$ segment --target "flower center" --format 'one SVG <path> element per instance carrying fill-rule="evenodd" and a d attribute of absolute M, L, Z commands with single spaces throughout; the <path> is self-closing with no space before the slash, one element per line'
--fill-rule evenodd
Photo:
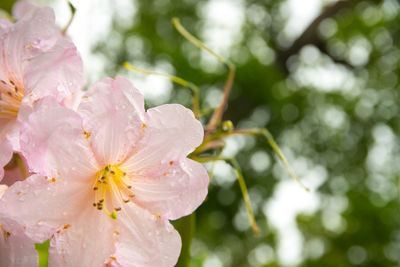
<path fill-rule="evenodd" d="M 23 86 L 17 86 L 11 79 L 7 82 L 3 80 L 0 80 L 0 118 L 13 119 L 17 117 L 18 111 L 20 107 L 21 102 L 24 95 L 24 90 Z"/>
<path fill-rule="evenodd" d="M 92 205 L 99 210 L 103 210 L 107 215 L 114 219 L 118 218 L 117 217 L 117 212 L 121 210 L 123 203 L 127 203 L 135 196 L 126 174 L 118 166 L 112 165 L 108 165 L 103 169 L 96 173 L 94 182 L 93 189 L 95 193 L 95 201 Z"/>

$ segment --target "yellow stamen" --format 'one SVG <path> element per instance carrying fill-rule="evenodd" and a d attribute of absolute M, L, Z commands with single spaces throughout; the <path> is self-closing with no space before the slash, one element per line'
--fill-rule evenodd
<path fill-rule="evenodd" d="M 134 193 L 130 184 L 126 177 L 126 173 L 117 166 L 113 165 L 107 165 L 105 168 L 97 172 L 94 178 L 94 183 L 92 188 L 94 192 L 95 197 L 95 201 L 93 204 L 94 207 L 105 212 L 109 217 L 113 219 L 117 219 L 117 212 L 122 209 L 121 203 L 127 203 L 131 200 L 129 199 L 134 197 Z M 115 200 L 117 203 L 114 204 Z"/>
<path fill-rule="evenodd" d="M 22 99 L 24 95 L 24 91 L 23 86 L 15 83 L 11 80 L 8 81 L 0 80 L 0 118 L 15 119 L 17 116 Z"/>

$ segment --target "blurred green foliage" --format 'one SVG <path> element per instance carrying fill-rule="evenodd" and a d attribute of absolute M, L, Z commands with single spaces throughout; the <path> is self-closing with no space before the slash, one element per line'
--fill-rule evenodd
<path fill-rule="evenodd" d="M 297 262 L 301 266 L 400 266 L 399 159 L 399 111 L 400 31 L 399 3 L 395 1 L 342 1 L 345 3 L 327 3 L 308 30 L 310 34 L 299 34 L 293 38 L 284 34 L 289 18 L 285 1 L 232 1 L 241 4 L 244 16 L 243 23 L 229 50 L 223 52 L 237 65 L 237 76 L 229 105 L 224 117 L 231 120 L 239 127 L 266 127 L 272 132 L 286 152 L 301 176 L 305 177 L 315 170 L 321 182 L 318 188 L 318 209 L 315 213 L 298 215 L 296 223 L 302 234 L 301 255 Z M 222 179 L 214 178 L 207 200 L 198 210 L 194 246 L 192 250 L 192 266 L 217 266 L 221 263 L 225 266 L 280 266 L 284 264 L 278 251 L 280 237 L 264 210 L 273 197 L 279 182 L 287 176 L 276 159 L 266 170 L 260 172 L 253 166 L 256 153 L 269 150 L 265 141 L 245 137 L 244 144 L 237 155 L 249 188 L 258 222 L 262 232 L 260 236 L 254 236 L 249 227 L 239 227 L 243 218 L 243 203 L 238 185 L 234 182 L 226 182 Z M 208 4 L 215 1 L 135 1 L 137 10 L 132 27 L 127 27 L 114 19 L 114 30 L 110 35 L 110 39 L 118 33 L 121 38 L 119 44 L 112 47 L 106 41 L 99 43 L 95 52 L 106 56 L 108 64 L 105 73 L 112 76 L 122 72 L 121 64 L 125 61 L 139 65 L 145 62 L 150 66 L 156 66 L 158 61 L 166 61 L 172 65 L 175 74 L 201 86 L 203 107 L 209 107 L 206 99 L 211 97 L 216 87 L 222 90 L 226 74 L 219 66 L 209 71 L 207 64 L 201 64 L 204 55 L 173 30 L 170 19 L 176 15 L 188 30 L 203 39 L 211 22 L 205 20 Z M 182 89 L 176 87 L 167 102 L 180 102 L 190 107 L 190 98 L 181 97 Z M 140 48 L 128 45 L 133 37 L 141 43 Z M 298 200 L 286 195 L 294 205 Z M 233 25 L 236 18 L 229 17 Z M 220 16 L 230 16 L 221 12 Z"/>
<path fill-rule="evenodd" d="M 286 28 L 291 18 L 287 1 L 279 0 L 274 1 L 239 0 L 229 2 L 239 4 L 242 17 L 231 17 L 228 11 L 218 10 L 220 17 L 227 17 L 235 26 L 240 20 L 238 32 L 229 39 L 230 46 L 220 52 L 237 65 L 237 74 L 232 94 L 224 118 L 232 120 L 237 127 L 267 127 L 277 140 L 301 178 L 306 178 L 315 196 L 316 210 L 297 214 L 295 223 L 301 234 L 299 255 L 292 265 L 310 266 L 400 266 L 400 213 L 398 192 L 400 185 L 400 151 L 398 133 L 400 129 L 399 106 L 400 40 L 400 6 L 397 0 L 372 1 L 321 1 L 323 8 L 309 27 L 298 34 L 290 34 Z M 227 147 L 233 147 L 244 174 L 261 234 L 255 237 L 248 225 L 243 201 L 233 173 L 217 172 L 210 186 L 208 198 L 196 213 L 196 227 L 192 250 L 192 266 L 281 266 L 285 264 L 285 247 L 280 247 L 282 234 L 269 216 L 268 209 L 288 176 L 263 139 L 248 137 L 228 142 Z M 214 26 L 208 19 L 210 3 L 230 1 L 163 0 L 151 1 L 133 0 L 136 11 L 130 21 L 122 20 L 117 12 L 113 13 L 113 24 L 107 38 L 97 44 L 92 53 L 105 58 L 107 63 L 103 75 L 129 75 L 134 83 L 141 75 L 131 75 L 121 67 L 124 61 L 151 69 L 164 64 L 171 73 L 201 86 L 201 108 L 212 108 L 214 101 L 222 90 L 226 75 L 224 68 L 189 43 L 173 29 L 170 19 L 177 16 L 188 31 L 205 40 Z M 164 103 L 178 102 L 190 108 L 190 93 L 176 85 Z M 302 200 L 289 193 L 284 197 L 295 206 Z M 275 217 L 284 216 L 285 210 L 275 210 Z M 147 100 L 148 107 L 157 104 L 151 100 Z M 226 169 L 224 164 L 217 168 Z"/>

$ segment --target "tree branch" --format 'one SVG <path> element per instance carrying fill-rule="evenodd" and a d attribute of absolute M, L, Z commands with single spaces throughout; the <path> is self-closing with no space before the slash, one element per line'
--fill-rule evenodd
<path fill-rule="evenodd" d="M 346 65 L 350 66 L 348 62 L 336 58 L 329 54 L 325 41 L 321 39 L 318 33 L 318 29 L 320 24 L 323 20 L 334 16 L 341 10 L 346 7 L 351 3 L 354 3 L 360 0 L 341 0 L 330 6 L 325 9 L 307 28 L 293 43 L 288 49 L 284 50 L 278 50 L 278 59 L 281 63 L 286 73 L 290 72 L 287 68 L 286 63 L 289 57 L 298 53 L 301 49 L 303 47 L 307 45 L 313 45 L 317 47 L 321 52 L 326 54 L 331 57 L 333 61 Z"/>

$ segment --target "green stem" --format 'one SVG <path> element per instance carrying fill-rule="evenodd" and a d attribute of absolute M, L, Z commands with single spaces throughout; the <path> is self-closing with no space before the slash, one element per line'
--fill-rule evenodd
<path fill-rule="evenodd" d="M 229 132 L 222 132 L 218 137 L 223 138 L 234 135 L 260 135 L 266 138 L 267 141 L 271 147 L 278 156 L 292 178 L 302 186 L 306 191 L 310 191 L 310 189 L 304 185 L 301 181 L 297 176 L 289 163 L 279 147 L 275 141 L 271 133 L 265 128 L 261 129 L 233 130 Z"/>
<path fill-rule="evenodd" d="M 246 184 L 243 176 L 240 170 L 240 167 L 237 161 L 234 158 L 230 160 L 232 166 L 237 176 L 238 181 L 244 200 L 248 216 L 252 229 L 255 234 L 259 234 L 260 230 L 256 223 L 254 215 L 251 207 L 251 203 Z"/>
<path fill-rule="evenodd" d="M 212 156 L 208 157 L 194 157 L 191 159 L 201 162 L 205 163 L 206 162 L 213 162 L 221 160 L 226 162 L 232 166 L 237 177 L 238 181 L 246 208 L 250 224 L 254 233 L 258 234 L 260 230 L 256 223 L 253 212 L 251 206 L 251 201 L 248 193 L 246 184 L 243 176 L 240 170 L 240 167 L 238 163 L 235 158 L 229 158 L 217 156 Z"/>
<path fill-rule="evenodd" d="M 231 63 L 218 54 L 210 48 L 205 45 L 205 44 L 190 33 L 181 25 L 178 18 L 173 18 L 172 22 L 174 26 L 180 34 L 190 42 L 196 46 L 208 52 L 215 57 L 216 57 L 219 62 L 223 64 L 227 67 L 229 71 L 228 75 L 227 80 L 224 87 L 223 96 L 220 103 L 218 107 L 214 112 L 206 128 L 206 136 L 210 135 L 213 133 L 220 123 L 226 106 L 229 98 L 230 93 L 232 88 L 235 75 L 235 66 Z"/>
<path fill-rule="evenodd" d="M 218 131 L 211 135 L 205 138 L 203 142 L 190 156 L 191 158 L 195 157 L 196 159 L 202 153 L 208 150 L 214 148 L 206 145 L 212 141 L 236 135 L 260 135 L 266 138 L 267 141 L 271 147 L 277 155 L 281 161 L 292 178 L 297 182 L 307 191 L 310 191 L 310 189 L 304 185 L 301 181 L 297 176 L 289 163 L 274 139 L 270 132 L 265 128 L 260 129 L 256 128 L 257 129 L 243 129 L 227 131 Z"/>

